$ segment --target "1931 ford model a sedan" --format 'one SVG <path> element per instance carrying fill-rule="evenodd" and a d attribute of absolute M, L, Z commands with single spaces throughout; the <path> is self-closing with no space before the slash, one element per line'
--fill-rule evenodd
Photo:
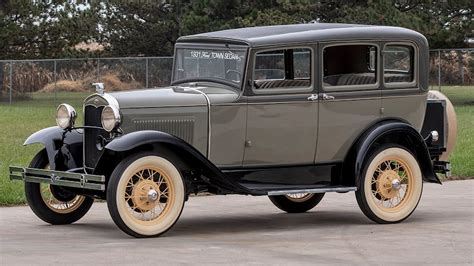
<path fill-rule="evenodd" d="M 446 100 L 428 100 L 428 43 L 421 34 L 404 28 L 337 24 L 302 24 L 228 30 L 182 37 L 176 44 L 172 82 L 170 87 L 111 93 L 101 91 L 86 98 L 84 104 L 84 126 L 75 126 L 76 110 L 64 103 L 57 108 L 56 126 L 40 130 L 29 137 L 24 144 L 41 143 L 46 147 L 35 156 L 29 167 L 10 167 L 10 178 L 24 180 L 27 201 L 37 216 L 51 224 L 74 223 L 90 209 L 94 198 L 106 199 L 109 211 L 116 225 L 126 233 L 138 237 L 158 236 L 171 228 L 180 215 L 189 194 L 202 192 L 267 196 L 279 208 L 287 212 L 305 212 L 318 204 L 326 192 L 355 192 L 358 204 L 367 217 L 378 223 L 393 223 L 402 221 L 414 211 L 421 197 L 423 182 L 441 183 L 435 172 L 449 172 L 448 163 L 439 159 L 446 151 L 448 135 L 446 127 Z M 45 198 L 43 186 L 51 196 Z"/>

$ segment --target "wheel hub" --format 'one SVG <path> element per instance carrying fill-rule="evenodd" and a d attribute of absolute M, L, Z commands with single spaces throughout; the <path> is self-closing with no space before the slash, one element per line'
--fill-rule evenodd
<path fill-rule="evenodd" d="M 132 200 L 134 205 L 141 211 L 145 212 L 150 210 L 154 208 L 156 204 L 156 201 L 160 198 L 159 189 L 158 185 L 154 182 L 150 180 L 140 180 L 134 187 L 132 193 Z"/>
<path fill-rule="evenodd" d="M 400 178 L 397 172 L 393 170 L 386 170 L 378 177 L 376 185 L 377 185 L 377 192 L 385 199 L 389 199 L 394 198 L 397 194 L 401 186 Z"/>
<path fill-rule="evenodd" d="M 149 201 L 152 202 L 156 201 L 158 198 L 158 192 L 156 190 L 152 189 L 150 189 L 147 194 L 148 198 Z"/>

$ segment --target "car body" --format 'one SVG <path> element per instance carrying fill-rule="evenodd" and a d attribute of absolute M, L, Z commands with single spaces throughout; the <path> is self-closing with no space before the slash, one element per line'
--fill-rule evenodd
<path fill-rule="evenodd" d="M 398 222 L 408 217 L 415 208 L 421 194 L 421 182 L 441 183 L 435 172 L 449 172 L 448 163 L 438 159 L 446 150 L 446 99 L 428 101 L 428 43 L 424 36 L 414 31 L 397 27 L 315 23 L 234 29 L 182 37 L 176 42 L 172 82 L 169 87 L 107 93 L 100 90 L 84 100 L 84 126 L 75 126 L 73 108 L 64 104 L 58 108 L 58 119 L 64 119 L 64 128 L 52 127 L 39 131 L 27 139 L 25 144 L 42 143 L 45 147 L 43 154 L 51 169 L 10 167 L 11 178 L 31 183 L 45 183 L 50 185 L 53 195 L 67 194 L 106 199 L 112 216 L 117 225 L 128 234 L 136 236 L 155 236 L 167 231 L 178 218 L 185 200 L 193 193 L 268 195 L 276 206 L 288 212 L 302 212 L 314 207 L 326 192 L 356 192 L 358 202 L 365 214 L 377 223 Z M 127 208 L 147 216 L 151 205 L 169 204 L 161 196 L 176 188 L 176 210 L 170 207 L 174 218 L 163 225 L 150 224 L 141 227 L 124 213 Z M 366 192 L 372 186 L 381 205 L 401 196 L 398 206 L 386 207 L 388 217 L 371 203 Z M 364 185 L 372 170 L 381 173 L 372 184 Z M 148 164 L 148 171 L 128 172 Z M 370 160 L 388 157 L 378 166 Z M 52 219 L 39 215 L 45 221 L 55 223 L 62 218 Z M 400 186 L 409 191 L 400 196 Z M 168 180 L 155 180 L 155 174 Z M 170 185 L 163 189 L 159 186 L 163 182 Z M 28 199 L 30 205 L 39 198 Z"/>

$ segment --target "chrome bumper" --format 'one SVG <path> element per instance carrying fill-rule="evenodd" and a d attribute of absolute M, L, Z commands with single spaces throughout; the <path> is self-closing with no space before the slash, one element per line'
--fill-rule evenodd
<path fill-rule="evenodd" d="M 105 191 L 105 176 L 99 175 L 94 175 L 79 173 L 59 171 L 21 167 L 9 166 L 9 175 L 11 180 L 21 180 L 26 182 L 39 183 L 46 183 L 59 186 L 78 188 L 101 191 Z"/>

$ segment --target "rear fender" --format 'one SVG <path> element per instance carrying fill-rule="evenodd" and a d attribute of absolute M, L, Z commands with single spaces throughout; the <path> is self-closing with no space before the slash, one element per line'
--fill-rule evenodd
<path fill-rule="evenodd" d="M 417 130 L 410 125 L 406 123 L 395 121 L 384 121 L 373 126 L 366 131 L 358 140 L 352 148 L 352 154 L 349 154 L 345 166 L 346 173 L 354 177 L 355 185 L 358 185 L 366 160 L 373 150 L 377 148 L 380 144 L 391 143 L 401 145 L 413 153 L 419 164 L 425 182 L 436 183 L 441 184 L 441 182 L 435 173 L 428 149 L 423 138 Z M 348 173 L 347 169 L 351 169 Z"/>
<path fill-rule="evenodd" d="M 23 145 L 40 144 L 44 146 L 47 152 L 50 168 L 56 170 L 66 170 L 81 167 L 82 165 L 82 130 L 74 130 L 70 131 L 62 129 L 56 126 L 53 127 L 45 128 L 34 133 L 26 139 Z"/>
<path fill-rule="evenodd" d="M 237 183 L 227 178 L 223 172 L 219 169 L 196 149 L 186 142 L 181 139 L 166 133 L 158 131 L 145 130 L 130 133 L 114 139 L 105 146 L 105 151 L 98 164 L 96 173 L 100 172 L 108 177 L 117 164 L 126 157 L 134 153 L 142 151 L 151 151 L 166 156 L 181 170 L 185 169 L 192 172 L 199 173 L 199 177 L 205 182 L 212 186 L 217 188 L 224 193 L 234 193 L 249 194 L 248 190 Z M 193 180 L 185 180 L 192 183 Z"/>

